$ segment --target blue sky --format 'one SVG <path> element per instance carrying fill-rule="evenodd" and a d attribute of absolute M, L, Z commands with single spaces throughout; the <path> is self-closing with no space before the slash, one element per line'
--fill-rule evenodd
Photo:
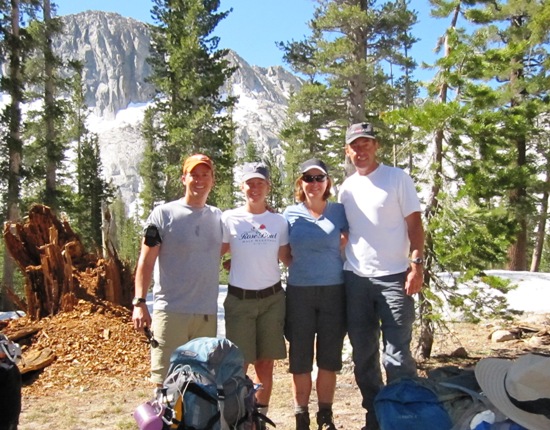
<path fill-rule="evenodd" d="M 316 2 L 312 0 L 221 0 L 220 12 L 233 8 L 229 16 L 218 25 L 216 33 L 220 38 L 220 47 L 233 49 L 250 64 L 265 67 L 282 64 L 282 52 L 274 45 L 278 41 L 301 40 L 309 31 L 307 23 L 312 17 Z M 150 20 L 151 0 L 53 0 L 58 6 L 58 15 L 76 13 L 87 10 L 99 10 L 115 12 L 146 22 Z M 434 62 L 433 50 L 437 39 L 444 31 L 447 20 L 435 20 L 429 16 L 429 0 L 416 0 L 411 3 L 419 15 L 419 22 L 414 31 L 414 35 L 421 39 L 412 52 L 417 61 Z M 424 75 L 418 78 L 425 79 Z"/>

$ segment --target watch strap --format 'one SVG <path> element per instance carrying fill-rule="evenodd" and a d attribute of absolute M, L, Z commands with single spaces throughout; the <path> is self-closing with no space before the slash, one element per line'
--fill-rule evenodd
<path fill-rule="evenodd" d="M 409 261 L 414 264 L 424 264 L 424 258 L 420 257 L 415 257 L 417 258 L 410 259 Z"/>
<path fill-rule="evenodd" d="M 142 303 L 146 303 L 146 299 L 141 297 L 134 297 L 132 301 L 132 305 L 135 306 L 136 306 Z"/>

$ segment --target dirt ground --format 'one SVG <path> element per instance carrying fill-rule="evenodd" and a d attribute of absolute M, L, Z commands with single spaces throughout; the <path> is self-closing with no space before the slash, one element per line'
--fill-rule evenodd
<path fill-rule="evenodd" d="M 153 387 L 147 379 L 149 363 L 148 346 L 143 336 L 137 334 L 132 328 L 130 312 L 124 308 L 88 304 L 83 302 L 72 312 L 59 315 L 36 324 L 24 319 L 11 321 L 2 331 L 9 336 L 26 327 L 36 326 L 40 329 L 30 338 L 21 340 L 25 356 L 38 349 L 50 348 L 55 354 L 56 360 L 42 371 L 29 372 L 24 375 L 23 404 L 19 430 L 137 429 L 132 413 L 139 404 L 151 399 Z M 476 324 L 454 323 L 436 333 L 432 358 L 424 363 L 419 363 L 420 375 L 429 369 L 444 365 L 473 366 L 481 358 L 490 356 L 511 357 L 530 351 L 550 352 L 550 315 L 523 315 L 514 321 L 501 324 L 495 321 Z M 365 422 L 359 392 L 354 382 L 349 345 L 344 350 L 345 367 L 339 376 L 334 407 L 335 421 L 339 429 L 360 429 Z M 287 371 L 287 361 L 281 360 L 276 366 L 273 396 L 268 415 L 277 425 L 277 429 L 294 429 L 294 423 L 290 376 Z M 511 329 L 514 339 L 504 342 L 495 343 L 489 339 L 490 334 L 498 327 Z M 312 418 L 316 409 L 314 392 L 310 408 Z M 464 348 L 466 354 L 460 354 L 460 348 Z"/>

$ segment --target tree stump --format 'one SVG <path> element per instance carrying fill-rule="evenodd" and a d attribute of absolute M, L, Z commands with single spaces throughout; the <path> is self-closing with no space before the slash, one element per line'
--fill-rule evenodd
<path fill-rule="evenodd" d="M 4 238 L 7 249 L 25 276 L 25 299 L 18 302 L 30 318 L 35 320 L 56 314 L 61 311 L 71 311 L 79 299 L 91 300 L 95 298 L 107 300 L 117 305 L 130 306 L 133 289 L 133 275 L 129 275 L 131 271 L 118 258 L 116 254 L 101 258 L 94 254 L 86 252 L 78 236 L 71 228 L 67 221 L 60 221 L 47 206 L 37 204 L 32 206 L 26 219 L 22 223 L 6 224 L 4 228 Z"/>

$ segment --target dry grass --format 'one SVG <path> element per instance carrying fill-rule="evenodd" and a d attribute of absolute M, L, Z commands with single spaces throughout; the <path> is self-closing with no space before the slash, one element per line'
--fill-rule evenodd
<path fill-rule="evenodd" d="M 53 384 L 51 389 L 44 385 L 38 394 L 30 387 L 24 387 L 23 408 L 19 430 L 76 430 L 137 429 L 132 413 L 137 406 L 152 397 L 152 384 L 146 380 L 146 372 L 141 370 L 134 377 L 125 376 L 118 378 L 97 373 L 85 386 L 61 389 Z M 476 324 L 455 323 L 448 326 L 450 331 L 444 331 L 437 334 L 431 359 L 419 365 L 420 375 L 429 369 L 450 364 L 465 367 L 474 365 L 479 359 L 489 356 L 513 357 L 524 352 L 542 349 L 547 353 L 550 349 L 548 345 L 535 349 L 526 337 L 499 344 L 492 343 L 487 337 L 493 331 L 495 323 Z M 335 422 L 340 429 L 359 429 L 364 423 L 364 411 L 361 407 L 361 396 L 354 382 L 351 364 L 347 358 L 344 370 L 339 376 L 334 409 Z M 288 430 L 294 429 L 294 422 L 290 375 L 287 371 L 287 360 L 277 362 L 274 379 L 274 388 L 268 416 L 277 423 L 277 429 Z M 548 327 L 549 321 L 547 316 L 541 316 L 536 322 L 530 321 L 529 324 Z M 460 347 L 465 348 L 469 356 L 463 358 L 453 357 L 453 352 Z M 313 393 L 310 408 L 313 428 L 316 408 L 315 393 Z M 345 350 L 345 356 L 350 355 Z"/>

